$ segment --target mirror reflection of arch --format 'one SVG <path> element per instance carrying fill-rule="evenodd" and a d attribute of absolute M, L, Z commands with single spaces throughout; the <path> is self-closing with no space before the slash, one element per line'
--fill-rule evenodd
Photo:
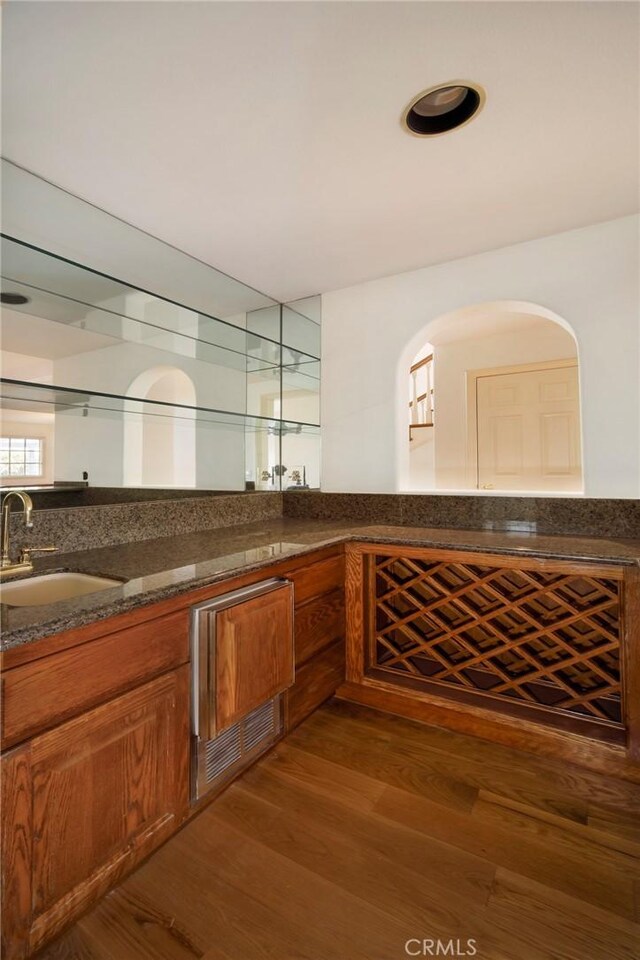
<path fill-rule="evenodd" d="M 175 411 L 162 412 L 161 408 L 157 415 L 139 413 L 140 405 L 133 400 L 125 402 L 126 415 L 124 424 L 123 481 L 125 486 L 144 486 L 190 488 L 196 487 L 196 424 L 194 411 L 184 409 L 179 417 L 174 416 Z M 127 397 L 194 407 L 196 403 L 196 390 L 192 378 L 178 367 L 159 365 L 148 369 L 136 376 L 126 391 Z"/>
<path fill-rule="evenodd" d="M 400 359 L 398 396 L 403 397 L 398 422 L 402 421 L 402 440 L 399 447 L 399 489 L 416 491 L 462 491 L 582 494 L 583 482 L 578 346 L 570 325 L 560 316 L 540 305 L 519 301 L 498 301 L 464 307 L 433 319 L 409 342 Z M 409 382 L 409 401 L 407 409 L 407 378 Z"/>

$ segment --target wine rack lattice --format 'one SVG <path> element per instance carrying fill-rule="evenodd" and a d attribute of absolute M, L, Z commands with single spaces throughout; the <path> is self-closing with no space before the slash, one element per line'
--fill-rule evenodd
<path fill-rule="evenodd" d="M 375 638 L 372 648 L 372 666 L 415 681 L 491 696 L 511 705 L 526 704 L 618 725 L 622 724 L 620 663 L 619 582 L 615 579 L 534 569 L 492 567 L 480 564 L 376 555 L 375 560 Z"/>

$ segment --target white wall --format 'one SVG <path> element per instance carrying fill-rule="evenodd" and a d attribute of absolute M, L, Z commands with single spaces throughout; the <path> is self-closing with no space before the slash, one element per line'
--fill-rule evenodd
<path fill-rule="evenodd" d="M 109 347 L 56 360 L 54 366 L 55 382 L 78 388 L 125 395 L 134 379 L 150 368 L 167 365 L 178 367 L 190 377 L 196 388 L 197 405 L 218 409 L 244 411 L 246 400 L 246 376 L 244 371 L 207 363 L 190 357 L 182 357 L 145 345 L 122 342 Z M 75 413 L 56 413 L 57 480 L 79 480 L 83 470 L 89 471 L 89 480 L 94 485 L 123 486 L 124 427 L 121 414 L 110 416 L 97 414 L 81 417 Z M 196 428 L 196 486 L 200 488 L 244 489 L 244 430 L 206 423 L 197 423 Z M 161 477 L 155 485 L 164 485 Z M 185 427 L 194 429 L 189 422 Z"/>
<path fill-rule="evenodd" d="M 467 408 L 466 371 L 576 357 L 576 345 L 572 335 L 551 321 L 541 321 L 537 324 L 526 326 L 519 332 L 503 332 L 481 337 L 453 341 L 436 346 L 434 360 L 434 391 L 437 407 L 435 434 L 435 487 L 439 489 L 462 489 L 474 485 L 469 483 L 467 431 Z"/>
<path fill-rule="evenodd" d="M 323 425 L 322 484 L 324 491 L 392 492 L 403 488 L 409 471 L 406 447 L 406 376 L 411 360 L 428 336 L 428 325 L 436 318 L 470 305 L 498 301 L 521 301 L 546 308 L 565 319 L 577 338 L 580 368 L 586 496 L 638 497 L 640 493 L 639 222 L 635 215 L 324 294 L 323 311 L 322 421 Z"/>
<path fill-rule="evenodd" d="M 419 492 L 430 491 L 434 489 L 436 484 L 435 473 L 435 427 L 423 427 L 412 430 L 412 438 L 409 442 L 409 456 L 410 460 L 408 490 Z"/>

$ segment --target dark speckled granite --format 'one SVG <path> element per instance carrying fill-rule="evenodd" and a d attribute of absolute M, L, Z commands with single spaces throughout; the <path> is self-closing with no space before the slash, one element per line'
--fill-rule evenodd
<path fill-rule="evenodd" d="M 640 538 L 640 500 L 555 497 L 467 496 L 406 494 L 394 495 L 325 493 L 312 491 L 283 493 L 283 508 L 285 517 L 351 522 L 385 523 L 448 528 L 481 529 L 492 526 L 499 529 L 509 522 L 535 523 L 537 533 L 605 537 Z"/>
<path fill-rule="evenodd" d="M 402 524 L 402 496 L 390 494 L 324 493 L 317 491 L 300 491 L 290 492 L 284 491 L 283 496 L 283 512 L 285 517 L 298 519 L 397 524 Z"/>
<path fill-rule="evenodd" d="M 19 514 L 11 516 L 11 535 L 13 544 L 40 546 L 51 544 L 57 546 L 60 552 L 88 550 L 94 547 L 166 537 L 246 523 L 279 518 L 282 513 L 282 493 L 246 493 L 86 507 L 33 511 L 33 530 L 26 531 Z"/>
<path fill-rule="evenodd" d="M 608 563 L 637 564 L 640 560 L 640 541 L 513 534 L 501 532 L 391 525 L 369 525 L 289 519 L 285 518 L 176 536 L 81 551 L 36 561 L 37 573 L 61 568 L 128 579 L 124 584 L 102 592 L 46 606 L 20 608 L 1 605 L 2 648 L 8 649 L 66 629 L 77 627 L 191 590 L 269 565 L 281 558 L 297 556 L 327 545 L 359 540 L 371 542 L 481 551 L 503 554 L 590 560 Z"/>
<path fill-rule="evenodd" d="M 116 488 L 90 486 L 86 484 L 59 483 L 43 491 L 37 490 L 29 491 L 35 508 L 39 510 L 93 506 L 110 504 L 131 503 L 160 500 L 190 499 L 222 495 L 228 496 L 245 491 L 222 491 L 187 489 L 137 488 L 120 487 Z M 12 509 L 17 509 L 16 503 Z"/>

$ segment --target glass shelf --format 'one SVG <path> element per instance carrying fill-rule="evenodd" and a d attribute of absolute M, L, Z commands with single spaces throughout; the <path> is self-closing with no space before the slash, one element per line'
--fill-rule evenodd
<path fill-rule="evenodd" d="M 319 436 L 319 424 L 299 421 L 287 421 L 277 418 L 231 412 L 215 409 L 98 392 L 16 380 L 0 377 L 0 409 L 19 410 L 25 412 L 38 412 L 47 408 L 49 412 L 64 413 L 85 417 L 91 414 L 152 416 L 161 418 L 178 419 L 205 424 L 236 426 L 251 430 L 266 430 L 272 434 L 307 433 L 313 436 Z"/>
<path fill-rule="evenodd" d="M 319 335 L 314 338 L 303 328 L 297 336 L 292 310 L 280 320 L 280 304 L 243 315 L 244 326 L 216 319 L 102 276 L 86 268 L 73 264 L 2 235 L 2 268 L 3 290 L 26 297 L 28 302 L 11 306 L 11 310 L 112 339 L 147 346 L 210 363 L 250 372 L 270 367 L 318 362 L 319 354 Z M 279 341 L 279 324 L 291 332 L 292 347 Z M 300 315 L 299 324 L 320 328 Z M 303 340 L 318 352 L 300 349 Z"/>

